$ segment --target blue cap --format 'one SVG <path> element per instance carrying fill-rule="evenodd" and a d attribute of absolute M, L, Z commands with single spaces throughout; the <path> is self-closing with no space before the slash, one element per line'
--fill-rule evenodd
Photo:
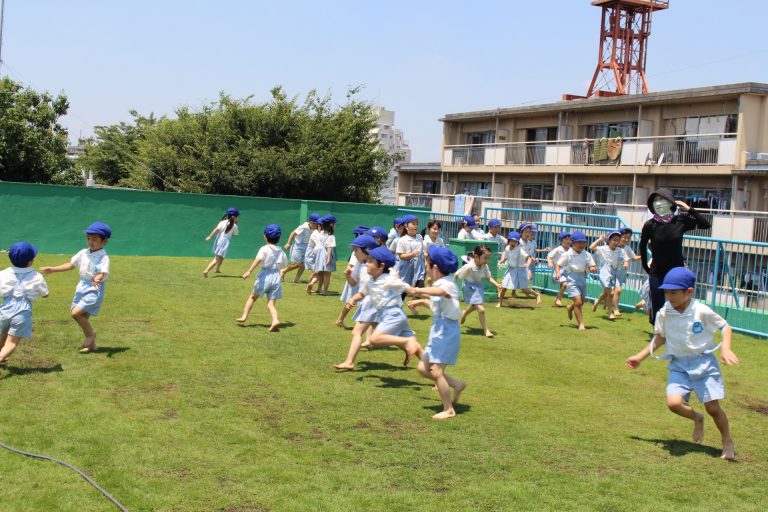
<path fill-rule="evenodd" d="M 572 242 L 586 242 L 587 240 L 585 233 L 579 230 L 576 230 L 572 232 L 571 237 Z"/>
<path fill-rule="evenodd" d="M 696 278 L 695 274 L 685 267 L 676 267 L 667 272 L 663 280 L 663 284 L 658 288 L 665 290 L 677 290 L 695 288 Z"/>
<path fill-rule="evenodd" d="M 513 231 L 508 234 L 508 240 L 514 240 L 518 242 L 520 241 L 521 237 L 520 233 L 516 231 Z"/>
<path fill-rule="evenodd" d="M 358 236 L 362 235 L 367 233 L 369 229 L 367 226 L 359 225 L 353 229 L 353 235 Z"/>
<path fill-rule="evenodd" d="M 492 219 L 488 222 L 488 226 L 491 227 L 500 227 L 501 225 L 501 221 L 498 219 Z"/>
<path fill-rule="evenodd" d="M 369 229 L 367 233 L 376 239 L 383 241 L 386 241 L 388 238 L 388 234 L 386 230 L 382 227 L 378 226 L 374 226 Z"/>
<path fill-rule="evenodd" d="M 363 234 L 356 237 L 349 245 L 351 247 L 358 247 L 363 249 L 367 251 L 370 251 L 380 246 L 375 239 L 371 235 Z"/>
<path fill-rule="evenodd" d="M 532 231 L 532 225 L 527 223 L 523 223 L 525 224 L 521 224 L 518 229 L 518 232 L 522 233 L 525 229 L 531 229 Z"/>
<path fill-rule="evenodd" d="M 418 217 L 409 214 L 401 218 L 402 224 L 406 224 L 414 221 L 418 221 Z"/>
<path fill-rule="evenodd" d="M 469 215 L 463 217 L 463 222 L 466 223 L 467 227 L 474 228 L 478 227 L 473 217 Z"/>
<path fill-rule="evenodd" d="M 384 247 L 377 247 L 369 252 L 369 255 L 379 262 L 385 264 L 385 270 L 387 270 L 395 265 L 396 261 L 395 256 L 388 248 Z"/>
<path fill-rule="evenodd" d="M 18 267 L 27 267 L 32 260 L 37 256 L 37 248 L 26 242 L 18 242 L 11 246 L 9 250 L 9 258 L 13 266 Z"/>
<path fill-rule="evenodd" d="M 615 236 L 621 237 L 621 233 L 618 231 L 613 231 L 615 232 L 610 232 L 607 236 L 606 240 L 607 240 Z"/>
<path fill-rule="evenodd" d="M 100 236 L 106 239 L 110 239 L 112 231 L 110 227 L 106 223 L 100 222 L 94 222 L 84 230 L 85 233 L 90 234 L 95 234 Z"/>
<path fill-rule="evenodd" d="M 446 275 L 454 273 L 458 268 L 458 258 L 448 247 L 440 247 L 434 244 L 429 246 L 428 250 L 428 254 L 431 262 L 437 265 L 441 272 Z"/>
<path fill-rule="evenodd" d="M 529 227 L 530 228 L 532 232 L 536 233 L 537 232 L 537 228 L 535 224 L 530 224 Z"/>
<path fill-rule="evenodd" d="M 231 217 L 238 216 L 239 216 L 240 213 L 238 209 L 233 207 L 231 207 L 226 210 L 227 215 Z"/>
<path fill-rule="evenodd" d="M 267 239 L 279 239 L 281 236 L 281 229 L 279 225 L 275 224 L 268 224 L 264 230 L 264 234 Z"/>
<path fill-rule="evenodd" d="M 396 217 L 393 221 L 393 223 L 395 226 L 403 224 L 402 218 L 400 217 Z"/>
<path fill-rule="evenodd" d="M 318 223 L 318 222 L 322 217 L 321 215 L 315 212 L 314 212 L 309 215 L 308 220 L 309 222 Z"/>
<path fill-rule="evenodd" d="M 336 217 L 331 214 L 330 214 L 323 216 L 319 221 L 319 223 L 326 224 L 335 224 L 337 221 Z"/>
<path fill-rule="evenodd" d="M 565 232 L 561 232 L 558 237 L 559 241 L 562 241 L 564 238 L 572 236 L 570 232 L 563 231 Z"/>

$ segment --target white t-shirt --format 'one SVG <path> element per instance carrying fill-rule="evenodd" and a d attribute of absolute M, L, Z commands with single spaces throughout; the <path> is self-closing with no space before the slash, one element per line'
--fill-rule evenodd
<path fill-rule="evenodd" d="M 314 230 L 311 234 L 308 243 L 307 249 L 308 251 L 312 250 L 316 247 L 322 245 L 324 242 L 324 233 L 318 230 Z"/>
<path fill-rule="evenodd" d="M 608 245 L 604 245 L 597 247 L 597 253 L 601 257 L 603 262 L 607 263 L 612 269 L 619 269 L 623 263 L 625 255 L 624 251 L 618 247 L 612 250 Z"/>
<path fill-rule="evenodd" d="M 369 278 L 361 281 L 360 292 L 371 297 L 372 304 L 379 310 L 393 306 L 402 307 L 402 301 L 401 295 L 409 285 L 398 278 L 387 273 L 383 273 L 375 279 L 369 276 Z"/>
<path fill-rule="evenodd" d="M 536 244 L 535 240 L 525 241 L 521 240 L 519 245 L 533 258 L 536 259 Z"/>
<path fill-rule="evenodd" d="M 519 245 L 513 249 L 505 248 L 504 255 L 506 260 L 505 265 L 510 268 L 515 268 L 524 267 L 526 263 L 529 256 L 527 252 L 522 248 L 523 247 Z"/>
<path fill-rule="evenodd" d="M 256 258 L 261 260 L 261 265 L 263 269 L 270 270 L 278 270 L 287 266 L 287 258 L 283 250 L 275 245 L 271 244 L 268 244 L 261 247 L 257 253 Z"/>
<path fill-rule="evenodd" d="M 332 235 L 326 234 L 326 237 L 323 243 L 324 247 L 327 249 L 335 248 L 336 246 L 336 240 L 335 235 Z"/>
<path fill-rule="evenodd" d="M 699 354 L 716 346 L 713 340 L 714 332 L 718 330 L 722 331 L 728 326 L 727 322 L 710 308 L 693 298 L 684 313 L 680 313 L 667 301 L 656 316 L 654 332 L 666 338 L 666 352 L 676 357 L 682 357 Z"/>
<path fill-rule="evenodd" d="M 461 228 L 458 233 L 457 238 L 460 239 L 468 239 L 470 240 L 475 239 L 474 234 L 474 230 L 470 232 L 466 231 L 466 229 L 462 228 Z"/>
<path fill-rule="evenodd" d="M 551 261 L 553 265 L 557 263 L 560 257 L 564 253 L 568 250 L 561 245 L 549 251 L 547 258 Z"/>
<path fill-rule="evenodd" d="M 594 259 L 590 253 L 584 250 L 580 253 L 575 252 L 574 248 L 569 248 L 569 250 L 563 253 L 557 263 L 561 267 L 561 271 L 565 271 L 571 273 L 586 273 L 590 267 L 595 265 Z"/>
<path fill-rule="evenodd" d="M 636 257 L 636 255 L 632 249 L 629 245 L 625 246 L 626 247 L 620 248 L 623 250 L 625 257 L 626 260 L 634 260 Z"/>
<path fill-rule="evenodd" d="M 234 222 L 232 229 L 227 234 L 226 231 L 229 220 L 225 219 L 219 222 L 216 229 L 220 236 L 224 236 L 230 238 L 233 236 L 239 235 L 239 231 L 238 224 Z"/>
<path fill-rule="evenodd" d="M 418 233 L 415 237 L 407 234 L 398 239 L 395 252 L 399 255 L 401 254 L 414 252 L 419 250 L 419 249 L 423 248 L 423 241 L 422 237 Z"/>
<path fill-rule="evenodd" d="M 433 241 L 430 236 L 426 236 L 423 240 L 423 250 L 426 255 L 428 252 L 429 246 L 434 245 L 438 247 L 445 247 L 445 241 L 439 236 L 436 241 Z"/>
<path fill-rule="evenodd" d="M 497 252 L 503 252 L 508 243 L 507 239 L 500 234 L 493 235 L 489 232 L 483 235 L 483 239 L 491 241 L 491 240 L 496 241 L 498 247 Z"/>
<path fill-rule="evenodd" d="M 104 249 L 93 252 L 86 248 L 77 253 L 71 258 L 70 263 L 78 269 L 81 280 L 87 281 L 91 281 L 94 276 L 99 273 L 105 273 L 102 282 L 106 282 L 109 272 L 110 263 L 108 255 Z"/>
<path fill-rule="evenodd" d="M 294 230 L 294 243 L 298 245 L 306 245 L 308 242 L 312 232 L 312 230 L 307 221 L 299 226 Z"/>
<path fill-rule="evenodd" d="M 460 304 L 458 298 L 458 288 L 453 276 L 446 276 L 433 283 L 433 286 L 443 289 L 448 293 L 449 297 L 430 297 L 430 305 L 432 310 L 433 316 L 440 316 L 447 319 L 454 320 L 460 319 L 462 313 Z"/>
<path fill-rule="evenodd" d="M 481 267 L 479 269 L 473 258 L 458 270 L 455 275 L 456 279 L 461 279 L 469 283 L 481 283 L 485 279 L 491 279 L 491 274 L 487 264 Z"/>
<path fill-rule="evenodd" d="M 9 267 L 0 272 L 0 299 L 11 296 L 19 298 L 23 296 L 31 302 L 41 296 L 47 296 L 49 292 L 47 285 L 42 275 L 31 267 L 20 268 L 18 267 Z"/>

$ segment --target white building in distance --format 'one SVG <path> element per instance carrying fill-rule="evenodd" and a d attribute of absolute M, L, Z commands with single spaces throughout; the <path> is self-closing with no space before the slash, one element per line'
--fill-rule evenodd
<path fill-rule="evenodd" d="M 386 110 L 384 107 L 374 107 L 373 112 L 377 117 L 377 126 L 370 132 L 379 140 L 379 147 L 389 155 L 400 155 L 400 159 L 398 163 L 410 163 L 411 159 L 411 151 L 404 137 L 403 132 L 395 127 L 395 112 Z M 381 190 L 380 195 L 381 200 L 386 204 L 393 204 L 396 202 L 397 178 L 397 170 L 395 165 L 390 170 L 387 178 Z"/>

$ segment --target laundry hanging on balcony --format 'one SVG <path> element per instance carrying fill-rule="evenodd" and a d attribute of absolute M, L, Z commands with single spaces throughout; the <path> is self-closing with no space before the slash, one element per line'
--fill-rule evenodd
<path fill-rule="evenodd" d="M 608 159 L 615 161 L 618 160 L 621 154 L 623 143 L 622 137 L 615 137 L 617 138 L 609 139 L 607 147 L 607 153 Z"/>
<path fill-rule="evenodd" d="M 608 139 L 604 137 L 599 139 L 594 140 L 593 145 L 592 161 L 595 163 L 602 161 L 607 160 L 608 156 L 607 150 L 608 144 Z"/>

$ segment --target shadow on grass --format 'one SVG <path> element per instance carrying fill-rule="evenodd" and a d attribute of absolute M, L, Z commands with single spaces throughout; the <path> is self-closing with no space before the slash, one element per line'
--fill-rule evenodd
<path fill-rule="evenodd" d="M 427 319 L 431 317 L 431 315 L 418 313 L 420 314 L 409 314 L 407 315 L 409 319 L 414 319 L 423 320 Z"/>
<path fill-rule="evenodd" d="M 459 403 L 454 405 L 454 410 L 458 416 L 464 413 L 469 413 L 471 410 L 471 406 L 467 404 Z M 435 405 L 427 405 L 422 408 L 433 411 L 436 413 L 442 412 L 443 408 L 442 403 L 439 403 Z"/>
<path fill-rule="evenodd" d="M 231 275 L 219 274 L 215 274 L 213 275 L 209 275 L 209 278 L 213 279 L 214 278 L 233 278 L 242 279 L 242 275 Z"/>
<path fill-rule="evenodd" d="M 265 324 L 260 323 L 256 324 L 247 324 L 249 325 L 238 323 L 237 326 L 244 328 L 253 328 L 260 327 L 268 330 L 271 326 L 271 324 Z M 281 322 L 278 327 L 277 331 L 288 328 L 295 327 L 296 324 L 292 322 Z"/>
<path fill-rule="evenodd" d="M 105 354 L 107 358 L 111 358 L 115 355 L 128 351 L 131 348 L 127 347 L 116 347 L 98 346 L 95 351 L 90 353 L 101 354 Z"/>
<path fill-rule="evenodd" d="M 520 304 L 512 303 L 508 303 L 504 305 L 503 304 L 502 308 L 506 308 L 523 310 L 532 310 L 536 309 L 536 307 L 529 305 Z"/>
<path fill-rule="evenodd" d="M 425 387 L 431 387 L 430 384 L 408 380 L 376 375 L 368 375 L 364 376 L 358 377 L 357 381 L 362 381 L 368 379 L 376 379 L 381 382 L 376 387 L 385 388 L 406 388 L 419 389 Z"/>
<path fill-rule="evenodd" d="M 44 374 L 58 372 L 62 372 L 63 370 L 61 363 L 48 367 L 20 367 L 8 366 L 0 367 L 0 375 L 5 374 L 2 378 L 8 378 L 12 376 L 22 376 L 30 374 L 35 374 L 39 373 Z"/>
<path fill-rule="evenodd" d="M 572 324 L 560 324 L 560 327 L 570 328 L 576 330 L 578 330 L 578 324 L 574 323 Z M 587 331 L 592 330 L 600 330 L 599 327 L 587 325 L 585 327 Z"/>
<path fill-rule="evenodd" d="M 484 331 L 482 328 L 474 327 L 469 327 L 465 329 L 464 334 L 476 336 L 485 337 L 484 335 Z M 491 331 L 496 335 L 498 335 L 498 332 L 494 331 Z"/>
<path fill-rule="evenodd" d="M 357 364 L 361 371 L 383 370 L 390 371 L 405 371 L 409 369 L 409 367 L 392 365 L 388 363 L 376 362 L 365 361 L 361 361 Z"/>
<path fill-rule="evenodd" d="M 683 456 L 692 453 L 703 453 L 709 455 L 714 458 L 719 458 L 722 452 L 717 448 L 683 440 L 671 439 L 648 439 L 630 435 L 630 439 L 659 445 L 667 451 L 671 455 L 677 457 Z"/>

